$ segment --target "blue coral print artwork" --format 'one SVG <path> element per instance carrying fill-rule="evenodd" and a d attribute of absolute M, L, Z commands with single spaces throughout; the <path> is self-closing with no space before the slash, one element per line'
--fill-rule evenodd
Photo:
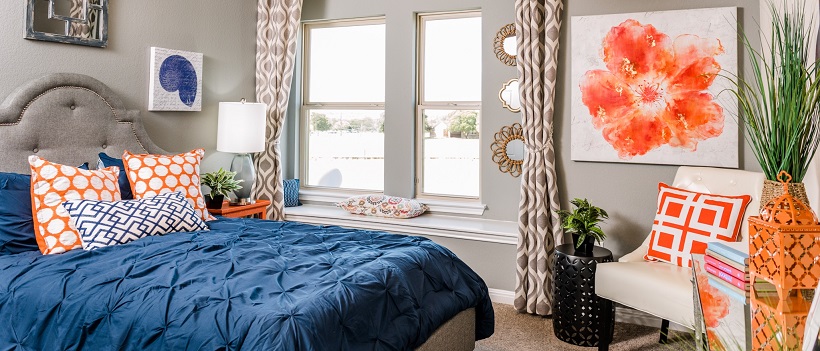
<path fill-rule="evenodd" d="M 149 110 L 156 111 L 201 111 L 202 83 L 202 54 L 154 47 L 151 51 L 151 78 L 149 100 Z"/>
<path fill-rule="evenodd" d="M 195 103 L 197 92 L 197 74 L 191 62 L 185 58 L 179 55 L 172 55 L 165 59 L 160 67 L 159 78 L 162 88 L 170 93 L 178 92 L 181 102 L 190 107 Z"/>

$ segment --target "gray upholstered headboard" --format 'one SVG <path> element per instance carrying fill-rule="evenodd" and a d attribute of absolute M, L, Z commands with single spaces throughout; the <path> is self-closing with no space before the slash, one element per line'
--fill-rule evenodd
<path fill-rule="evenodd" d="M 87 162 L 94 168 L 99 151 L 120 158 L 125 149 L 135 153 L 167 153 L 151 141 L 144 129 L 138 111 L 125 109 L 120 99 L 106 85 L 95 79 L 81 74 L 60 73 L 49 75 L 26 83 L 10 95 L 0 106 L 0 171 L 29 174 L 28 155 L 35 154 L 54 162 L 69 165 L 77 165 Z"/>

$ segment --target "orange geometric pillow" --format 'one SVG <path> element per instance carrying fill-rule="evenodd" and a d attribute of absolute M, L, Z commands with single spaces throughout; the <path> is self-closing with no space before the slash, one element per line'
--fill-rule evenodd
<path fill-rule="evenodd" d="M 96 170 L 84 170 L 47 161 L 37 156 L 29 156 L 29 161 L 31 172 L 31 190 L 32 212 L 35 230 L 35 235 L 40 251 L 44 254 L 56 254 L 83 247 L 78 233 L 70 222 L 70 216 L 61 204 L 69 200 L 92 200 L 115 201 L 122 200 L 117 182 L 119 171 L 119 167 L 112 167 Z"/>
<path fill-rule="evenodd" d="M 204 155 L 204 149 L 196 149 L 186 153 L 173 155 L 132 154 L 126 150 L 123 155 L 123 162 L 135 199 L 149 198 L 161 194 L 172 192 L 181 192 L 203 220 L 208 221 L 216 219 L 207 212 L 204 198 L 201 192 L 200 181 L 200 163 Z"/>
<path fill-rule="evenodd" d="M 691 267 L 691 253 L 701 254 L 705 253 L 707 242 L 716 241 L 736 241 L 743 221 L 746 208 L 751 200 L 751 196 L 727 196 L 699 193 L 672 187 L 660 182 L 658 198 L 658 209 L 653 224 L 648 252 L 644 258 L 651 261 L 661 261 L 671 263 L 683 267 Z"/>

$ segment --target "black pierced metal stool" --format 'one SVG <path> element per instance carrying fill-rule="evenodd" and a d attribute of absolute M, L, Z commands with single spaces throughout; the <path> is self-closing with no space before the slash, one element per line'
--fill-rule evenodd
<path fill-rule="evenodd" d="M 555 277 L 555 286 L 553 306 L 553 320 L 554 332 L 557 338 L 565 342 L 579 346 L 596 347 L 600 350 L 607 350 L 612 340 L 614 329 L 614 304 L 609 300 L 598 297 L 595 293 L 595 274 L 597 263 L 613 262 L 612 253 L 607 249 L 595 246 L 591 257 L 577 256 L 573 245 L 567 244 L 556 247 Z"/>

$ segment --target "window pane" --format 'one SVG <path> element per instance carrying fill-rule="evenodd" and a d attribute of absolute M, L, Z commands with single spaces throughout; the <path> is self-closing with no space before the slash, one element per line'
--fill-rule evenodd
<path fill-rule="evenodd" d="M 423 187 L 422 192 L 426 194 L 453 195 L 458 196 L 479 197 L 479 125 L 480 119 L 478 110 L 439 110 L 425 109 L 423 113 Z"/>
<path fill-rule="evenodd" d="M 308 167 L 306 185 L 383 191 L 384 186 L 384 110 L 327 110 L 317 109 L 308 111 L 308 140 L 307 157 Z"/>
<path fill-rule="evenodd" d="M 385 87 L 385 24 L 359 25 L 339 27 L 309 28 L 308 70 L 309 74 L 308 96 L 310 102 L 383 102 Z"/>
<path fill-rule="evenodd" d="M 452 19 L 428 20 L 424 22 L 424 100 L 428 101 L 481 101 L 481 17 L 476 17 Z"/>

